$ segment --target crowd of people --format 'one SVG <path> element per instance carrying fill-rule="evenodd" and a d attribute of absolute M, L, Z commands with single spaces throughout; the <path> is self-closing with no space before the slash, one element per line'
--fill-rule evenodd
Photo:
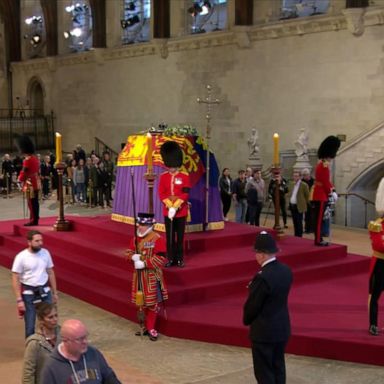
<path fill-rule="evenodd" d="M 229 168 L 224 168 L 219 180 L 219 186 L 223 209 L 223 217 L 227 222 L 232 200 L 235 204 L 235 222 L 240 223 L 247 223 L 251 225 L 260 226 L 260 215 L 265 204 L 269 201 L 268 211 L 271 205 L 278 204 L 278 208 L 281 212 L 284 228 L 288 228 L 287 217 L 287 203 L 291 214 L 295 236 L 302 237 L 304 233 L 315 233 L 315 246 L 327 246 L 328 242 L 322 239 L 330 236 L 330 222 L 337 196 L 330 179 L 330 163 L 335 156 L 340 145 L 339 139 L 334 136 L 329 136 L 321 144 L 318 150 L 318 156 L 319 160 L 315 169 L 315 178 L 312 177 L 309 169 L 293 170 L 292 179 L 289 183 L 280 173 L 272 173 L 267 190 L 260 170 L 249 167 L 245 170 L 239 170 L 237 178 L 232 181 Z"/>
<path fill-rule="evenodd" d="M 295 236 L 301 237 L 303 233 L 312 233 L 311 204 L 310 206 L 309 192 L 314 184 L 314 179 L 311 175 L 310 171 L 306 168 L 301 171 L 294 171 L 290 182 L 280 175 L 272 176 L 269 182 L 268 187 L 262 176 L 261 170 L 248 167 L 246 170 L 240 170 L 236 179 L 232 180 L 229 168 L 224 168 L 219 181 L 220 194 L 222 203 L 224 220 L 228 221 L 228 214 L 233 200 L 235 207 L 235 221 L 239 223 L 247 223 L 251 225 L 260 226 L 260 217 L 264 206 L 268 209 L 275 204 L 275 200 L 276 188 L 278 188 L 279 204 L 284 227 L 288 229 L 287 216 L 287 205 L 291 213 L 292 219 L 295 230 Z M 306 225 L 303 230 L 303 223 Z"/>
<path fill-rule="evenodd" d="M 66 166 L 64 170 L 63 179 L 65 202 L 69 204 L 75 204 L 86 205 L 92 207 L 111 207 L 113 185 L 115 173 L 115 165 L 109 152 L 103 152 L 100 157 L 93 150 L 88 156 L 81 145 L 77 145 L 75 150 L 66 156 L 65 161 Z M 36 154 L 39 166 L 39 170 L 38 175 L 41 192 L 39 198 L 46 200 L 50 198 L 55 190 L 57 190 L 58 182 L 57 172 L 55 166 L 56 159 L 54 154 L 49 151 L 44 155 Z M 2 160 L 0 180 L 0 190 L 3 195 L 10 195 L 11 193 L 19 190 L 18 180 L 23 167 L 24 156 L 17 155 L 12 158 L 10 154 L 5 154 Z"/>

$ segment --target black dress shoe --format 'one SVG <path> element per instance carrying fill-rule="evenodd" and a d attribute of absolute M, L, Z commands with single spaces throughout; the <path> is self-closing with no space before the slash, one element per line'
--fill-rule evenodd
<path fill-rule="evenodd" d="M 316 246 L 322 246 L 322 247 L 330 245 L 329 244 L 329 243 L 325 241 L 323 241 L 315 243 Z"/>
<path fill-rule="evenodd" d="M 135 336 L 148 336 L 149 334 L 148 330 L 145 329 L 141 331 L 137 331 L 135 334 Z"/>
<path fill-rule="evenodd" d="M 24 226 L 37 226 L 38 224 L 38 222 L 32 221 L 34 222 L 29 222 L 24 224 Z"/>
<path fill-rule="evenodd" d="M 173 261 L 172 260 L 168 261 L 165 265 L 165 267 L 168 267 L 166 268 L 173 266 L 177 264 Z"/>
<path fill-rule="evenodd" d="M 379 336 L 380 332 L 379 333 L 379 328 L 377 326 L 373 325 L 371 325 L 369 329 L 369 333 L 374 336 Z"/>
<path fill-rule="evenodd" d="M 185 265 L 184 261 L 183 260 L 179 260 L 177 261 L 177 265 L 179 268 L 183 268 Z"/>

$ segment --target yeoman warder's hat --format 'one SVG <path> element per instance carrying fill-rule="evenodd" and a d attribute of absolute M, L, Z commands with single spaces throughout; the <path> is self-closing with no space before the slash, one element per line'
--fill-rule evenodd
<path fill-rule="evenodd" d="M 275 241 L 271 235 L 265 231 L 261 231 L 256 237 L 256 240 L 254 246 L 255 251 L 261 252 L 262 253 L 273 254 L 278 252 L 278 249 Z"/>
<path fill-rule="evenodd" d="M 161 146 L 160 151 L 160 153 L 163 161 L 166 167 L 171 168 L 178 168 L 182 166 L 183 160 L 183 154 L 181 149 L 179 145 L 174 141 L 167 141 Z"/>
<path fill-rule="evenodd" d="M 151 226 L 155 224 L 156 222 L 154 218 L 154 214 L 148 213 L 138 213 L 137 218 L 137 224 L 140 225 L 146 225 Z"/>
<path fill-rule="evenodd" d="M 319 159 L 332 158 L 332 159 L 336 157 L 337 152 L 341 144 L 339 139 L 335 136 L 328 136 L 327 138 L 323 140 L 318 149 L 318 157 Z"/>

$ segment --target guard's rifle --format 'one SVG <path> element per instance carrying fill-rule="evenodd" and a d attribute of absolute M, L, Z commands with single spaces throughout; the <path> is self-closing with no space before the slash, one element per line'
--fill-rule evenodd
<path fill-rule="evenodd" d="M 145 317 L 143 308 L 144 304 L 144 297 L 142 283 L 142 275 L 141 270 L 137 269 L 136 271 L 137 281 L 137 289 L 135 299 L 135 303 L 138 308 L 137 316 L 140 326 L 140 335 L 142 338 L 143 334 Z M 139 252 L 138 248 L 137 227 L 137 223 L 136 208 L 134 175 L 133 169 L 131 166 L 131 180 L 132 202 L 133 206 L 134 226 L 134 237 L 135 253 L 138 254 Z"/>

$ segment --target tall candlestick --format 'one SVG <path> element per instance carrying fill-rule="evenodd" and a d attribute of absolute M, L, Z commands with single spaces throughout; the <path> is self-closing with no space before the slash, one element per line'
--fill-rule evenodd
<path fill-rule="evenodd" d="M 276 132 L 273 136 L 274 146 L 274 150 L 273 163 L 274 165 L 278 165 L 279 163 L 279 136 Z"/>
<path fill-rule="evenodd" d="M 55 135 L 56 137 L 56 163 L 61 163 L 62 161 L 62 136 L 57 131 Z"/>
<path fill-rule="evenodd" d="M 152 169 L 153 161 L 152 157 L 153 153 L 152 144 L 152 135 L 149 133 L 147 133 L 147 171 L 148 173 L 152 173 Z"/>

